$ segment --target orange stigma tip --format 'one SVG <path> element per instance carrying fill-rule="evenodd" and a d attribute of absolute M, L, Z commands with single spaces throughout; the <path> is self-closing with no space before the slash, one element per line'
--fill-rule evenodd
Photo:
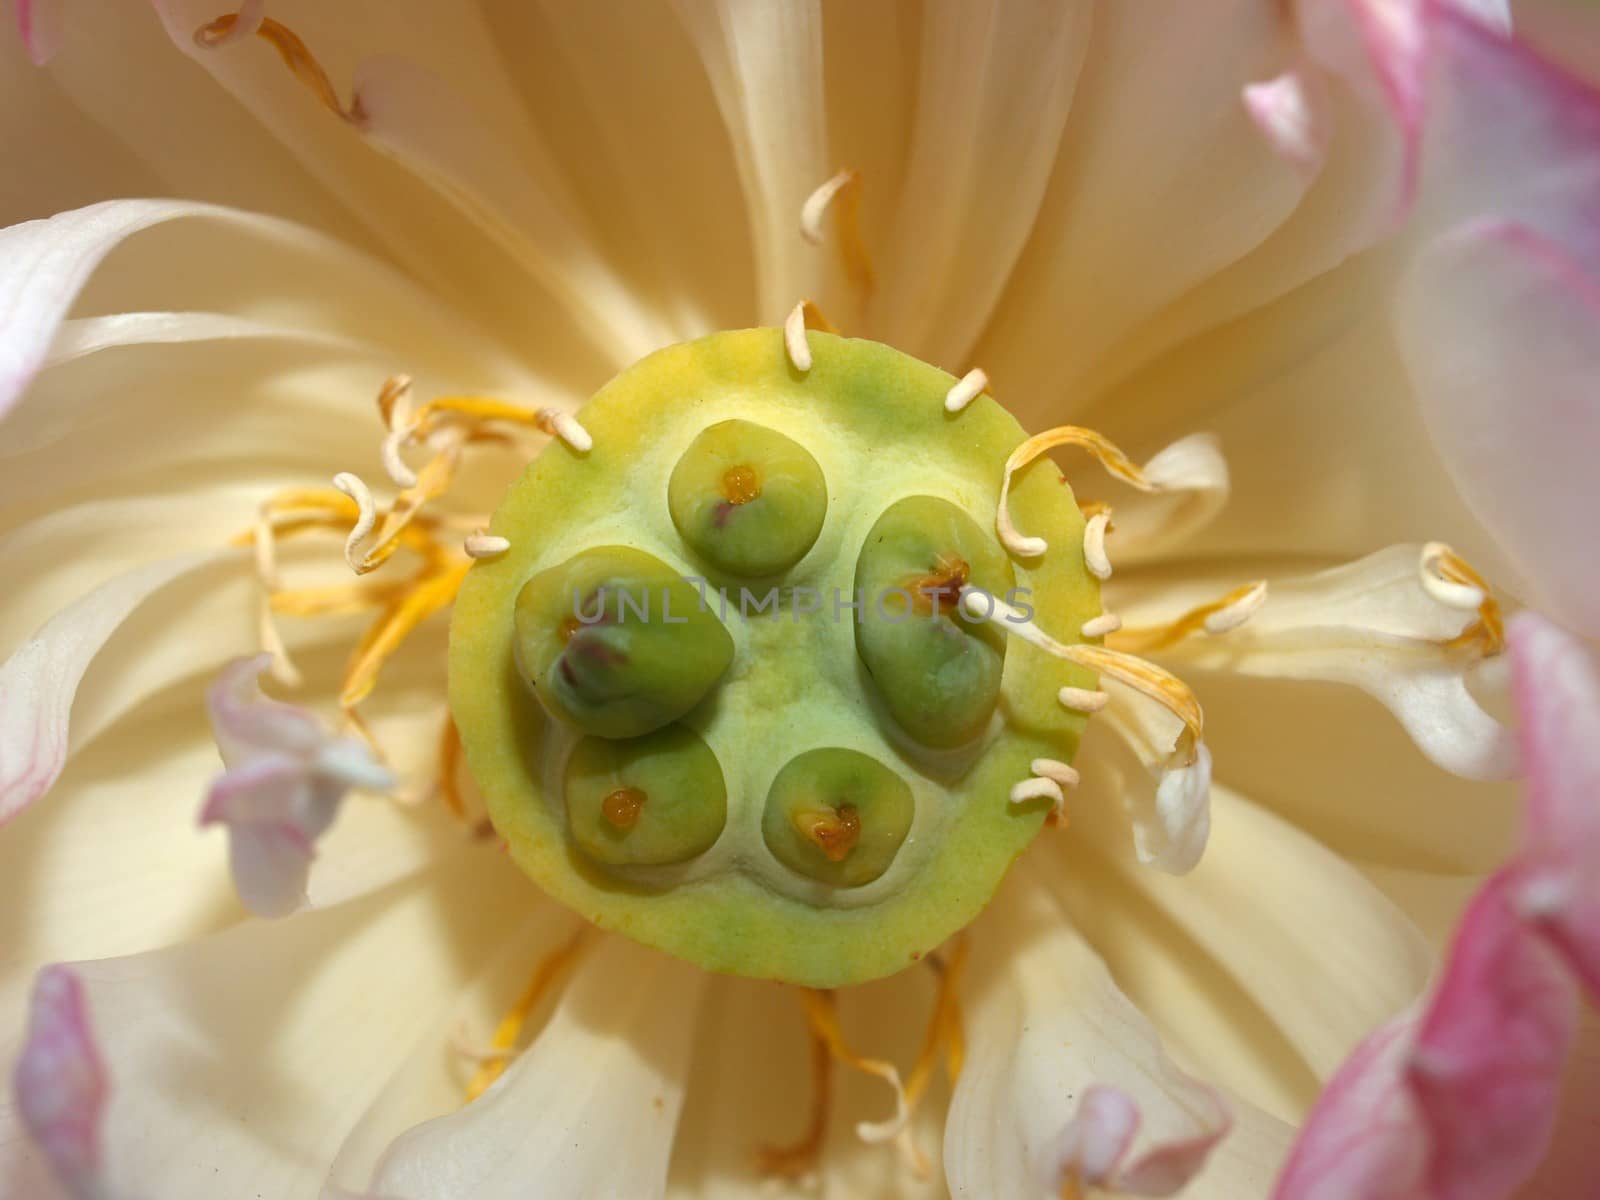
<path fill-rule="evenodd" d="M 815 844 L 831 862 L 842 862 L 858 843 L 860 835 L 860 818 L 854 806 L 847 805 L 837 809 L 830 808 L 796 813 L 794 820 L 797 830 Z"/>
<path fill-rule="evenodd" d="M 760 477 L 754 468 L 748 465 L 740 464 L 729 468 L 721 477 L 720 492 L 729 504 L 742 505 L 759 498 L 762 492 Z"/>
<path fill-rule="evenodd" d="M 583 624 L 575 615 L 570 615 L 562 621 L 557 630 L 558 636 L 563 643 L 568 642 Z"/>
<path fill-rule="evenodd" d="M 920 613 L 953 613 L 959 603 L 962 588 L 967 584 L 970 574 L 970 565 L 957 555 L 940 555 L 936 560 L 934 567 L 928 574 L 907 581 L 906 588 L 913 598 L 913 608 Z"/>
<path fill-rule="evenodd" d="M 642 808 L 648 796 L 643 790 L 632 787 L 624 787 L 614 791 L 605 798 L 602 804 L 602 813 L 607 822 L 616 829 L 625 831 L 633 828 L 637 823 Z"/>

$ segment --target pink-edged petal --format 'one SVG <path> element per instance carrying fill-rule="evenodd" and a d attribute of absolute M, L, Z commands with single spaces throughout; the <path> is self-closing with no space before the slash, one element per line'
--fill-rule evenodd
<path fill-rule="evenodd" d="M 1600 509 L 1600 476 L 1593 467 L 1600 450 L 1600 404 L 1596 404 L 1594 380 L 1600 373 L 1600 289 L 1563 247 L 1522 224 L 1495 219 L 1458 228 L 1427 246 L 1410 268 L 1397 299 L 1398 340 L 1431 434 L 1463 498 L 1522 575 L 1527 593 L 1555 616 L 1590 634 L 1600 634 L 1600 557 L 1592 553 L 1592 514 Z"/>
<path fill-rule="evenodd" d="M 1326 155 L 1331 129 L 1331 117 L 1325 83 L 1316 71 L 1296 68 L 1267 81 L 1248 85 L 1243 89 L 1242 98 L 1246 110 L 1273 150 L 1307 175 L 1314 175 L 1320 170 Z"/>
<path fill-rule="evenodd" d="M 1515 616 L 1508 631 L 1521 741 L 1528 779 L 1528 846 L 1517 901 L 1525 915 L 1559 948 L 1594 996 L 1600 997 L 1600 670 L 1588 646 L 1530 611 Z"/>
<path fill-rule="evenodd" d="M 1179 1194 L 1204 1167 L 1209 1154 L 1231 1127 L 1231 1116 L 1221 1096 L 1214 1096 L 1215 1113 L 1211 1126 L 1194 1136 L 1177 1138 L 1151 1146 L 1131 1161 L 1127 1160 L 1142 1120 L 1137 1101 L 1116 1087 L 1094 1085 L 1085 1090 L 1074 1115 L 1061 1132 L 1055 1144 L 1055 1168 L 1047 1182 L 1048 1194 L 1056 1196 L 1067 1182 L 1139 1197 L 1165 1197 Z"/>
<path fill-rule="evenodd" d="M 1531 930 L 1515 906 L 1519 874 L 1514 867 L 1495 877 L 1475 898 L 1453 942 L 1443 978 L 1420 1018 L 1401 1018 L 1370 1036 L 1333 1080 L 1312 1113 L 1274 1194 L 1274 1200 L 1502 1200 L 1535 1169 L 1546 1149 L 1557 1110 L 1565 1056 L 1576 1026 L 1576 988 L 1560 962 Z"/>
<path fill-rule="evenodd" d="M 95 1041 L 82 981 L 71 967 L 57 965 L 44 968 L 34 982 L 27 1037 L 15 1068 L 13 1080 L 17 1108 L 26 1129 L 45 1156 L 56 1177 L 72 1196 L 85 1200 L 106 1196 L 101 1178 L 101 1127 L 108 1091 L 108 1077 Z"/>
<path fill-rule="evenodd" d="M 227 768 L 212 784 L 199 817 L 202 825 L 221 824 L 228 828 L 230 861 L 239 898 L 253 911 L 264 917 L 284 917 L 303 904 L 316 841 L 332 825 L 347 792 L 353 788 L 387 789 L 395 785 L 393 774 L 375 760 L 368 745 L 354 739 L 331 736 L 310 711 L 269 699 L 260 693 L 257 678 L 272 662 L 269 654 L 229 663 L 207 697 L 212 723 Z"/>
<path fill-rule="evenodd" d="M 37 66 L 43 66 L 60 48 L 62 37 L 62 25 L 60 7 L 61 0 L 16 0 L 16 18 L 21 39 L 31 61 Z"/>
<path fill-rule="evenodd" d="M 1421 1022 L 1406 1068 L 1406 1081 L 1421 1110 L 1432 1146 L 1426 1179 L 1437 1195 L 1455 1200 L 1499 1199 L 1525 1179 L 1542 1159 L 1556 1114 L 1565 1056 L 1576 1029 L 1576 988 L 1562 964 L 1529 930 L 1516 907 L 1517 874 L 1511 870 L 1492 880 L 1472 903 L 1459 928 L 1443 978 Z"/>
<path fill-rule="evenodd" d="M 52 618 L 0 667 L 0 824 L 43 795 L 60 773 L 67 759 L 69 720 L 74 694 L 93 658 L 129 616 L 156 593 L 184 575 L 218 562 L 234 551 L 220 550 L 178 557 L 140 567 L 100 586 Z"/>

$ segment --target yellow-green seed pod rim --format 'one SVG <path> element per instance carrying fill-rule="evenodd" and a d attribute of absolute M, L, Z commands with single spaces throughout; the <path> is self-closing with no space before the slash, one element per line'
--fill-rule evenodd
<path fill-rule="evenodd" d="M 505 495 L 489 529 L 512 543 L 508 553 L 473 566 L 456 601 L 450 637 L 449 696 L 469 768 L 512 858 L 546 892 L 595 924 L 718 972 L 825 987 L 858 983 L 902 970 L 976 917 L 1051 810 L 1047 800 L 1012 806 L 1007 795 L 1038 757 L 1071 761 L 1085 721 L 1055 699 L 1061 685 L 1094 686 L 1094 676 L 1011 638 L 999 707 L 1006 725 L 956 782 L 934 847 L 895 890 L 872 903 L 827 908 L 769 886 L 759 873 L 736 869 L 665 888 L 616 877 L 575 850 L 545 789 L 549 720 L 515 668 L 511 615 L 518 591 L 531 575 L 589 544 L 632 544 L 694 575 L 704 574 L 672 525 L 666 502 L 666 482 L 682 448 L 707 425 L 735 416 L 771 424 L 807 446 L 829 478 L 830 508 L 822 536 L 790 575 L 850 592 L 861 533 L 894 501 L 911 494 L 942 495 L 992 529 L 1006 457 L 1026 436 L 1012 416 L 986 394 L 955 415 L 942 407 L 953 376 L 878 343 L 810 332 L 814 363 L 807 373 L 793 368 L 777 329 L 724 332 L 656 352 L 610 381 L 577 414 L 595 443 L 587 454 L 552 440 Z M 1101 612 L 1098 588 L 1082 560 L 1083 518 L 1055 465 L 1043 458 L 1017 474 L 1010 509 L 1020 529 L 1048 540 L 1051 549 L 1038 560 L 1014 562 L 1019 586 L 1029 588 L 1038 626 L 1062 642 L 1075 642 L 1082 623 Z M 810 744 L 793 744 L 793 718 L 774 719 L 773 744 L 724 745 L 718 751 L 731 796 L 743 785 L 757 814 L 776 769 Z M 729 672 L 741 705 L 779 704 L 785 681 L 760 675 L 769 659 L 748 650 Z M 805 665 L 803 676 L 857 671 L 848 612 L 837 652 Z M 904 771 L 894 730 L 873 727 L 851 742 Z M 685 720 L 705 735 L 727 698 L 711 698 Z M 760 635 L 781 649 L 785 627 L 772 623 Z M 810 686 L 804 677 L 786 681 L 789 695 Z"/>

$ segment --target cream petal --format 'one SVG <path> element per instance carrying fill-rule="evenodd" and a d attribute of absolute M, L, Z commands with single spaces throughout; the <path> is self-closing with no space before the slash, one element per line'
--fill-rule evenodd
<path fill-rule="evenodd" d="M 1074 1116 L 1079 1097 L 1092 1085 L 1116 1087 L 1137 1105 L 1142 1118 L 1137 1152 L 1215 1132 L 1219 1118 L 1217 1094 L 1178 1069 L 1163 1052 L 1155 1032 L 1112 981 L 1100 959 L 1047 902 L 1030 860 L 1019 866 L 989 913 L 972 955 L 974 987 L 967 998 L 967 1058 L 952 1101 L 945 1141 L 945 1167 L 953 1195 L 1044 1196 L 1056 1137 Z M 1185 1196 L 1236 1196 L 1264 1189 L 1273 1168 L 1270 1162 L 1236 1171 L 1224 1139 L 1210 1171 L 1185 1192 Z M 1289 1130 L 1281 1126 L 1277 1141 L 1285 1145 Z"/>
<path fill-rule="evenodd" d="M 1475 625 L 1478 613 L 1440 603 L 1425 581 L 1424 547 L 1400 545 L 1319 574 L 1267 580 L 1266 600 L 1244 624 L 1219 637 L 1198 631 L 1154 652 L 1181 672 L 1199 670 L 1347 684 L 1362 689 L 1389 708 L 1426 756 L 1444 769 L 1474 779 L 1504 778 L 1515 772 L 1518 761 L 1513 733 L 1486 713 L 1468 687 L 1470 671 L 1483 656 L 1474 648 L 1449 645 Z M 1156 626 L 1163 622 L 1141 613 L 1138 623 Z"/>
<path fill-rule="evenodd" d="M 1406 915 L 1381 895 L 1356 869 L 1289 824 L 1220 783 L 1213 785 L 1211 845 L 1196 870 L 1180 880 L 1138 868 L 1099 809 L 1112 797 L 1100 793 L 1098 776 L 1090 774 L 1074 799 L 1072 828 L 1081 828 L 1107 854 L 1115 870 L 1182 929 L 1197 952 L 1210 956 L 1247 988 L 1267 1016 L 1319 1076 L 1329 1076 L 1366 1032 L 1414 999 L 1425 986 L 1434 961 L 1425 940 Z"/>
<path fill-rule="evenodd" d="M 582 965 L 550 1022 L 488 1092 L 459 1112 L 430 1121 L 399 1137 L 377 1166 L 371 1186 L 374 1193 L 397 1200 L 451 1200 L 466 1193 L 492 1200 L 522 1197 L 536 1178 L 542 1195 L 575 1200 L 596 1195 L 662 1197 L 693 1037 L 694 1014 L 704 976 L 698 969 L 617 938 L 607 938 Z"/>
<path fill-rule="evenodd" d="M 960 373 L 1016 264 L 1045 194 L 1090 38 L 1091 4 L 1023 6 L 994 1 L 942 0 L 923 12 L 915 114 L 891 241 L 884 256 L 885 278 L 874 304 L 874 336 Z M 1014 136 L 1025 125 L 1028 137 Z"/>
<path fill-rule="evenodd" d="M 822 21 L 819 0 L 802 0 L 782 6 L 740 4 L 735 0 L 674 0 L 674 6 L 696 47 L 711 83 L 733 148 L 748 214 L 757 279 L 757 313 L 761 321 L 776 324 L 801 299 L 817 294 L 824 275 L 822 261 L 799 238 L 797 224 L 804 199 L 835 169 L 827 160 L 822 64 Z"/>
<path fill-rule="evenodd" d="M 1528 598 L 1590 636 L 1600 636 L 1600 572 L 1595 555 L 1582 550 L 1593 539 L 1589 515 L 1600 508 L 1600 483 L 1594 470 L 1594 446 L 1600 443 L 1600 417 L 1591 390 L 1600 360 L 1600 286 L 1558 245 L 1520 224 L 1497 220 L 1460 228 L 1428 245 L 1408 270 L 1397 297 L 1397 334 L 1426 420 L 1452 478 L 1475 516 L 1493 533 L 1527 585 Z"/>
<path fill-rule="evenodd" d="M 644 309 L 619 275 L 593 251 L 596 235 L 562 183 L 555 161 L 529 128 L 493 130 L 449 86 L 425 68 L 396 56 L 364 61 L 357 69 L 353 91 L 363 111 L 362 133 L 424 179 L 488 232 L 578 318 L 589 336 L 619 368 L 680 337 L 679 333 Z"/>
<path fill-rule="evenodd" d="M 251 922 L 215 937 L 131 958 L 79 964 L 113 1089 L 104 1122 L 106 1172 L 134 1194 L 176 1200 L 223 1195 L 297 1197 L 316 1194 L 340 1142 L 400 1059 L 500 943 L 501 929 L 483 914 L 516 905 L 530 885 L 492 850 L 465 853 L 427 880 L 400 885 L 361 901 L 279 922 Z M 28 1160 L 37 1154 L 29 1144 L 0 1135 L 0 1160 Z M 396 983 L 396 964 L 403 964 L 403 985 Z"/>
<path fill-rule="evenodd" d="M 69 721 L 75 693 L 93 658 L 134 611 L 177 579 L 224 561 L 235 552 L 220 551 L 187 555 L 150 564 L 100 586 L 54 617 L 0 667 L 0 745 L 4 746 L 3 776 L 0 780 L 0 821 L 10 819 L 45 792 L 55 780 L 66 761 Z"/>
<path fill-rule="evenodd" d="M 1159 10 L 1137 5 L 1098 5 L 1090 49 L 1039 217 L 974 358 L 988 369 L 1009 405 L 1029 426 L 1043 427 L 1082 410 L 1075 386 L 1133 329 L 1205 279 L 1253 250 L 1287 219 L 1306 191 L 1306 179 L 1263 141 L 1239 99 L 1244 86 L 1284 69 L 1292 50 L 1274 6 L 1235 0 L 1222 8 Z"/>

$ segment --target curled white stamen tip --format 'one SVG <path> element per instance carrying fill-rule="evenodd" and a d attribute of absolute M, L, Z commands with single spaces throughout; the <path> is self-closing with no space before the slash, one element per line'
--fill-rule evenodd
<path fill-rule="evenodd" d="M 555 409 L 546 409 L 543 413 L 555 435 L 579 453 L 586 453 L 593 448 L 593 438 L 571 413 Z"/>
<path fill-rule="evenodd" d="M 1448 608 L 1469 612 L 1477 612 L 1487 599 L 1482 590 L 1476 587 L 1447 578 L 1442 571 L 1443 564 L 1456 555 L 1445 543 L 1431 542 L 1423 547 L 1419 561 L 1419 578 L 1424 591 L 1435 601 Z"/>
<path fill-rule="evenodd" d="M 1203 628 L 1210 635 L 1220 635 L 1225 634 L 1245 624 L 1261 607 L 1267 597 L 1268 587 L 1266 581 L 1258 581 L 1251 586 L 1247 592 L 1234 602 L 1206 616 L 1203 622 Z"/>
<path fill-rule="evenodd" d="M 960 412 L 988 388 L 989 381 L 986 372 L 981 368 L 975 367 L 967 372 L 959 381 L 948 390 L 944 404 L 945 410 L 952 414 Z"/>
<path fill-rule="evenodd" d="M 1080 713 L 1091 714 L 1102 710 L 1110 700 L 1109 692 L 1065 686 L 1058 690 L 1058 701 L 1066 708 Z"/>
<path fill-rule="evenodd" d="M 1064 796 L 1060 785 L 1054 779 L 1037 776 L 1021 781 L 1012 786 L 1009 793 L 1009 803 L 1020 804 L 1039 799 L 1048 799 L 1058 805 L 1064 802 Z"/>
<path fill-rule="evenodd" d="M 800 223 L 802 236 L 813 244 L 821 244 L 824 240 L 823 220 L 830 205 L 838 193 L 857 178 L 857 171 L 847 168 L 841 170 L 814 190 L 802 204 Z"/>
<path fill-rule="evenodd" d="M 784 340 L 787 354 L 795 369 L 804 372 L 809 371 L 813 364 L 813 357 L 806 337 L 805 314 L 805 302 L 801 301 L 791 312 L 784 323 Z"/>
<path fill-rule="evenodd" d="M 1080 781 L 1079 772 L 1069 764 L 1056 760 L 1045 758 L 1038 758 L 1031 761 L 1030 769 L 1034 775 L 1053 781 L 1062 788 L 1076 787 Z"/>
<path fill-rule="evenodd" d="M 908 1126 L 911 1115 L 907 1096 L 897 1069 L 889 1064 L 883 1064 L 879 1076 L 894 1089 L 896 1097 L 896 1113 L 890 1118 L 882 1122 L 860 1121 L 856 1127 L 857 1136 L 865 1143 L 876 1144 L 893 1140 Z"/>
<path fill-rule="evenodd" d="M 345 541 L 344 552 L 348 564 L 360 574 L 362 559 L 357 549 L 375 527 L 377 518 L 376 506 L 369 488 L 358 476 L 348 472 L 341 472 L 333 477 L 333 485 L 341 492 L 355 501 L 358 507 L 357 519 Z"/>
<path fill-rule="evenodd" d="M 377 403 L 386 427 L 391 432 L 411 426 L 411 414 L 410 393 L 413 381 L 409 375 L 399 374 L 387 379 L 380 390 Z"/>
<path fill-rule="evenodd" d="M 1106 553 L 1104 540 L 1109 520 L 1108 513 L 1100 512 L 1090 517 L 1086 525 L 1083 540 L 1083 550 L 1086 567 L 1093 576 L 1102 581 L 1109 579 L 1112 574 L 1112 565 Z"/>
<path fill-rule="evenodd" d="M 401 428 L 390 432 L 383 440 L 381 456 L 385 471 L 393 482 L 402 489 L 413 487 L 418 483 L 418 476 L 402 458 L 402 449 L 413 433 L 413 429 Z"/>
<path fill-rule="evenodd" d="M 463 544 L 464 552 L 473 559 L 484 559 L 496 557 L 508 551 L 511 545 L 510 541 L 502 536 L 479 533 L 475 533 L 466 537 Z"/>
<path fill-rule="evenodd" d="M 1079 633 L 1085 639 L 1102 637 L 1120 630 L 1122 626 L 1122 619 L 1114 613 L 1104 613 L 1084 623 Z"/>

